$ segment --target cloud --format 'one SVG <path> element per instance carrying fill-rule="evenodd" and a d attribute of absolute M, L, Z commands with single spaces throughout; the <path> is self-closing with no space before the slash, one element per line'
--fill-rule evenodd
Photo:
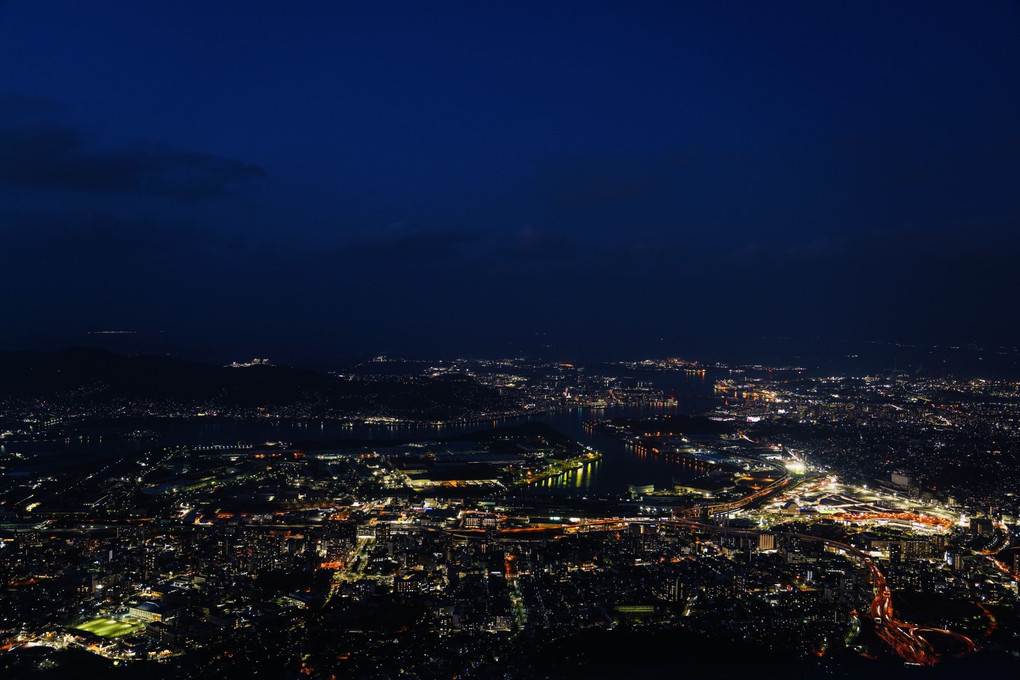
<path fill-rule="evenodd" d="M 185 200 L 217 198 L 261 180 L 267 173 L 255 165 L 206 153 L 177 151 L 164 146 L 142 142 L 126 146 L 96 150 L 87 149 L 80 129 L 59 120 L 60 107 L 52 101 L 40 98 L 10 95 L 0 98 L 0 183 L 23 187 L 103 193 L 143 194 Z"/>
<path fill-rule="evenodd" d="M 510 246 L 509 251 L 525 259 L 536 260 L 552 260 L 556 259 L 565 261 L 578 252 L 579 248 L 576 244 L 572 244 L 562 235 L 540 231 L 529 225 L 511 234 Z"/>
<path fill-rule="evenodd" d="M 0 212 L 0 233 L 9 247 L 4 254 L 13 259 L 4 263 L 7 267 L 28 266 L 38 273 L 53 276 L 66 269 L 89 268 L 97 264 L 139 262 L 147 266 L 155 262 L 194 256 L 205 249 L 218 246 L 210 229 L 191 225 L 176 225 L 149 219 L 122 219 L 103 211 L 90 211 L 82 214 L 62 215 L 43 212 Z M 46 269 L 37 269 L 41 263 Z"/>
<path fill-rule="evenodd" d="M 789 242 L 780 242 L 765 240 L 757 240 L 746 243 L 731 252 L 723 253 L 720 259 L 720 266 L 775 266 L 776 262 L 789 267 L 828 261 L 845 256 L 846 240 L 843 236 L 822 234 L 809 239 Z"/>
<path fill-rule="evenodd" d="M 482 232 L 474 230 L 458 228 L 436 228 L 410 227 L 400 223 L 394 223 L 382 229 L 357 234 L 348 244 L 348 248 L 356 252 L 375 255 L 427 255 L 432 257 L 452 254 L 463 246 L 473 243 L 482 238 Z"/>
<path fill-rule="evenodd" d="M 8 94 L 0 96 L 0 121 L 16 121 L 63 113 L 63 107 L 58 103 L 48 98 L 28 95 Z M 0 0 L 1 5 L 4 0 Z"/>
<path fill-rule="evenodd" d="M 615 157 L 609 156 L 566 157 L 546 167 L 538 178 L 538 191 L 549 203 L 565 206 L 598 206 L 611 203 L 628 203 L 636 201 L 656 200 L 661 198 L 668 192 L 668 182 L 663 171 L 661 160 L 634 156 Z"/>

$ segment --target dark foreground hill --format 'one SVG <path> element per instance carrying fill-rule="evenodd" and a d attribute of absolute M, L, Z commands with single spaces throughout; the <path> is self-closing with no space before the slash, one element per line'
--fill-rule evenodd
<path fill-rule="evenodd" d="M 262 365 L 239 368 L 222 367 L 155 356 L 126 357 L 95 349 L 75 348 L 51 352 L 0 352 L 0 398 L 44 399 L 54 401 L 78 401 L 91 404 L 134 402 L 211 404 L 221 408 L 286 407 L 300 405 L 336 415 L 343 413 L 398 416 L 417 418 L 448 418 L 514 410 L 516 403 L 512 397 L 464 377 L 425 378 L 421 377 L 350 380 L 324 373 L 288 367 Z"/>

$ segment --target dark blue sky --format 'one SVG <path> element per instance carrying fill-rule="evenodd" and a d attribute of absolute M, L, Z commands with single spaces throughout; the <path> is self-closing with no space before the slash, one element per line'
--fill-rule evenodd
<path fill-rule="evenodd" d="M 496 354 L 531 351 L 546 343 L 575 356 L 702 353 L 723 346 L 752 355 L 761 336 L 1018 344 L 1016 263 L 1020 250 L 1020 6 L 1012 2 L 482 3 L 182 2 L 0 0 L 0 264 L 5 278 L 0 346 L 43 348 L 111 341 L 88 331 L 131 330 L 127 348 L 220 359 L 258 354 L 305 362 L 361 353 Z"/>

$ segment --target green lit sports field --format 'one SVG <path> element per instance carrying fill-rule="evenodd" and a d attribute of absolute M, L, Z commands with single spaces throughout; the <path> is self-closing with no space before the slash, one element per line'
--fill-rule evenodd
<path fill-rule="evenodd" d="M 142 624 L 121 622 L 108 618 L 97 618 L 74 627 L 77 629 L 85 631 L 107 638 L 115 638 L 130 634 L 140 630 L 145 627 Z"/>

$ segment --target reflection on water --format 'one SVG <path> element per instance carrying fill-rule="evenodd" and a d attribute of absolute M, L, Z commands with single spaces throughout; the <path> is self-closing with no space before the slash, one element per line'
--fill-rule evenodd
<path fill-rule="evenodd" d="M 556 476 L 548 477 L 530 485 L 531 487 L 546 490 L 560 490 L 593 489 L 602 461 L 595 460 L 581 467 L 565 471 Z"/>
<path fill-rule="evenodd" d="M 653 485 L 657 488 L 670 488 L 675 480 L 685 480 L 700 474 L 682 464 L 651 455 L 640 455 L 622 441 L 583 427 L 588 420 L 621 417 L 645 417 L 670 413 L 697 414 L 712 408 L 719 401 L 711 395 L 714 377 L 679 375 L 668 375 L 670 383 L 662 387 L 677 395 L 677 406 L 633 406 L 598 409 L 583 408 L 525 418 L 496 419 L 483 423 L 440 425 L 362 424 L 353 425 L 334 422 L 307 421 L 229 422 L 187 422 L 158 427 L 159 440 L 95 436 L 48 442 L 7 444 L 8 448 L 41 457 L 36 462 L 64 463 L 69 453 L 76 463 L 87 463 L 164 446 L 210 444 L 232 445 L 238 443 L 336 441 L 371 441 L 383 446 L 386 442 L 414 440 L 443 440 L 495 427 L 511 426 L 531 421 L 544 422 L 565 435 L 602 453 L 601 461 L 531 485 L 532 489 L 558 493 L 571 493 L 579 490 L 594 493 L 613 493 L 626 491 L 628 485 Z"/>

